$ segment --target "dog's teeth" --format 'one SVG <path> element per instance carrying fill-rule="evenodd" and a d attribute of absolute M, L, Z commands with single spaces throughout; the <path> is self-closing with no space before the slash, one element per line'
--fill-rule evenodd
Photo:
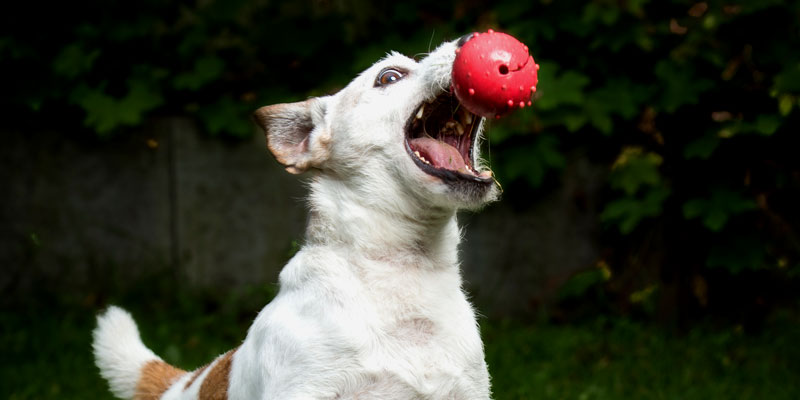
<path fill-rule="evenodd" d="M 465 130 L 462 124 L 456 122 L 455 127 L 458 134 L 459 135 L 463 135 L 465 131 Z"/>
<path fill-rule="evenodd" d="M 419 151 L 414 151 L 414 155 L 420 160 L 428 164 L 430 164 L 430 162 L 429 161 L 425 159 L 425 157 L 420 155 Z"/>
<path fill-rule="evenodd" d="M 460 122 L 464 125 L 468 125 L 472 124 L 473 118 L 471 113 L 465 109 L 462 108 L 460 113 L 459 114 L 459 118 Z"/>
<path fill-rule="evenodd" d="M 416 115 L 416 119 L 421 119 L 423 115 L 424 109 L 424 103 L 420 108 Z"/>
<path fill-rule="evenodd" d="M 456 122 L 452 120 L 445 123 L 445 127 L 449 129 L 453 129 L 456 125 Z"/>

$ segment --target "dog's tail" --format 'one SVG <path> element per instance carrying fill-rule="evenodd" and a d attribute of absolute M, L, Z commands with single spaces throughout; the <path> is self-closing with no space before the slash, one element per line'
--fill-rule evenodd
<path fill-rule="evenodd" d="M 100 370 L 101 374 L 108 382 L 112 393 L 122 399 L 156 399 L 167 390 L 172 383 L 185 372 L 167 364 L 156 355 L 142 343 L 137 326 L 129 313 L 118 307 L 112 306 L 97 318 L 98 325 L 93 334 L 93 348 L 96 364 Z"/>

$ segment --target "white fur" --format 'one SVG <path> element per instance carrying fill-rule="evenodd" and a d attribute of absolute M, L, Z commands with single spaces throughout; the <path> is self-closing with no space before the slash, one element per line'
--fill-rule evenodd
<path fill-rule="evenodd" d="M 259 314 L 233 358 L 228 395 L 230 399 L 456 399 L 473 400 L 490 398 L 489 377 L 474 312 L 462 289 L 457 247 L 461 236 L 456 220 L 457 209 L 478 207 L 496 198 L 496 188 L 486 184 L 480 190 L 468 185 L 453 185 L 426 173 L 415 164 L 405 149 L 404 126 L 419 105 L 448 89 L 456 45 L 448 41 L 420 62 L 394 53 L 373 65 L 337 94 L 298 103 L 270 106 L 256 112 L 260 123 L 266 130 L 270 149 L 291 173 L 313 170 L 309 195 L 310 217 L 304 245 L 280 273 L 280 293 Z M 407 70 L 405 78 L 385 87 L 374 87 L 376 76 L 385 66 Z M 183 378 L 164 395 L 164 399 L 188 399 L 197 397 L 197 390 L 182 391 Z"/>
<path fill-rule="evenodd" d="M 142 366 L 151 361 L 161 359 L 142 344 L 137 326 L 129 313 L 117 307 L 113 306 L 98 317 L 98 325 L 93 334 L 93 349 L 96 363 L 100 370 L 101 374 L 109 383 L 111 391 L 117 397 L 128 399 L 133 397 Z"/>

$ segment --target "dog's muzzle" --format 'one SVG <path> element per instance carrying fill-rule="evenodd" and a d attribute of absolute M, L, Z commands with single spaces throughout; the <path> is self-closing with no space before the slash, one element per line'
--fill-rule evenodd
<path fill-rule="evenodd" d="M 463 180 L 486 184 L 493 183 L 491 171 L 477 171 L 476 162 L 476 148 L 479 134 L 483 119 L 469 111 L 462 105 L 451 91 L 445 91 L 430 101 L 423 102 L 409 119 L 406 128 L 406 147 L 415 162 L 424 172 L 445 180 Z"/>

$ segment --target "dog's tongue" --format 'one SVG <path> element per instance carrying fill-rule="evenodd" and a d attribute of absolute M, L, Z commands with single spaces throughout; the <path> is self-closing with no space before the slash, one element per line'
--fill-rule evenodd
<path fill-rule="evenodd" d="M 444 142 L 428 137 L 423 137 L 410 140 L 409 145 L 413 151 L 418 152 L 420 156 L 436 167 L 463 172 L 466 172 L 466 165 L 464 160 L 458 149 Z"/>

